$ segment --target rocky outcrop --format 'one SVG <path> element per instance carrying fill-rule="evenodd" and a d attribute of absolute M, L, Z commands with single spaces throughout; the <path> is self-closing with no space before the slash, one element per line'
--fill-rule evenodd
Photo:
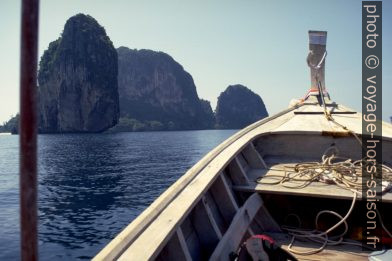
<path fill-rule="evenodd" d="M 50 44 L 48 49 L 44 53 L 41 59 L 38 77 L 39 89 L 39 132 L 44 133 L 89 132 L 101 132 L 113 126 L 118 122 L 119 110 L 117 74 L 118 72 L 117 53 L 104 29 L 95 19 L 87 15 L 79 14 L 70 18 L 66 23 L 61 37 Z"/>
<path fill-rule="evenodd" d="M 205 120 L 206 126 L 210 127 L 209 128 L 214 126 L 215 124 L 215 115 L 212 109 L 210 102 L 206 100 L 202 99 L 200 99 L 202 109 L 205 116 Z"/>
<path fill-rule="evenodd" d="M 184 68 L 166 53 L 147 50 L 134 50 L 124 47 L 117 48 L 118 56 L 118 64 L 119 72 L 118 77 L 121 117 L 125 117 L 129 119 L 134 119 L 140 122 L 158 122 L 162 124 L 164 129 L 204 129 L 213 127 L 213 120 L 211 120 L 211 106 L 205 101 L 201 101 L 198 96 L 192 76 L 183 69 Z"/>
<path fill-rule="evenodd" d="M 0 133 L 7 133 L 18 134 L 19 130 L 19 120 L 20 118 L 19 113 L 9 119 L 8 121 L 3 123 L 3 125 L 0 125 Z"/>
<path fill-rule="evenodd" d="M 216 110 L 216 127 L 226 129 L 240 129 L 265 117 L 268 117 L 268 113 L 264 104 L 260 96 L 256 94 L 246 87 L 242 85 L 236 84 L 238 85 L 232 85 L 227 87 L 225 91 L 221 93 L 218 99 Z"/>

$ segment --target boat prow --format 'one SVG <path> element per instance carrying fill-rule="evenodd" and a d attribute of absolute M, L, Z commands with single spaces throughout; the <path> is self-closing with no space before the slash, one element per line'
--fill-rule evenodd
<path fill-rule="evenodd" d="M 290 180 L 281 183 L 286 170 L 291 168 L 291 175 L 296 174 L 292 167 L 305 162 L 320 162 L 325 152 L 333 147 L 340 157 L 354 161 L 361 159 L 361 148 L 355 137 L 348 131 L 332 123 L 325 118 L 322 107 L 316 102 L 307 102 L 260 121 L 235 134 L 208 154 L 165 192 L 96 256 L 94 260 L 148 260 L 152 259 L 165 260 L 228 260 L 231 253 L 236 252 L 241 243 L 252 235 L 259 234 L 268 234 L 278 242 L 284 249 L 288 248 L 292 236 L 281 228 L 288 225 L 293 221 L 301 223 L 301 228 L 314 229 L 314 220 L 318 212 L 326 209 L 333 210 L 343 216 L 348 210 L 353 199 L 353 191 L 327 182 L 314 182 L 304 185 L 308 181 Z M 312 255 L 313 260 L 343 260 L 360 259 L 367 260 L 367 254 L 362 252 L 362 247 L 351 244 L 330 246 Z M 344 123 L 348 129 L 359 135 L 361 130 L 361 115 L 343 106 L 331 103 L 327 106 L 336 121 Z M 384 122 L 383 131 L 383 159 L 388 165 L 392 165 L 392 125 Z M 347 221 L 350 225 L 347 240 L 358 240 L 358 231 L 361 231 L 361 223 L 355 221 L 355 215 L 359 210 L 355 209 Z M 320 243 L 298 241 L 296 248 L 304 252 L 320 248 Z M 388 193 L 383 196 L 383 204 L 389 207 L 392 203 L 392 194 Z M 392 220 L 390 216 L 386 214 L 384 221 Z M 355 200 L 361 200 L 361 195 L 357 194 Z"/>
<path fill-rule="evenodd" d="M 368 260 L 370 251 L 364 251 L 361 244 L 363 227 L 360 204 L 362 200 L 361 189 L 361 167 L 362 151 L 360 141 L 362 126 L 361 114 L 339 104 L 330 101 L 326 95 L 320 102 L 320 93 L 315 93 L 286 110 L 257 122 L 238 132 L 215 148 L 204 157 L 158 198 L 99 253 L 93 260 L 234 260 L 246 246 L 249 255 L 254 259 L 262 259 L 263 253 L 259 247 L 273 244 L 296 260 Z M 392 125 L 383 122 L 382 148 L 384 167 L 383 173 L 391 182 L 392 148 Z M 391 228 L 392 213 L 384 211 L 379 216 L 383 226 L 380 233 L 386 236 L 383 244 L 387 247 L 391 242 L 385 239 L 391 236 L 387 228 Z M 385 210 L 392 206 L 392 193 L 387 193 L 388 186 L 385 187 L 381 205 Z"/>

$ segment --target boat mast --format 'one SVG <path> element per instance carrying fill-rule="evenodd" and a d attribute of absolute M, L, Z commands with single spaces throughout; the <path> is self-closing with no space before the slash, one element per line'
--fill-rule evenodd
<path fill-rule="evenodd" d="M 21 14 L 21 37 L 20 70 L 20 124 L 19 128 L 20 150 L 20 220 L 21 260 L 38 260 L 37 229 L 37 108 L 37 103 L 36 99 L 37 91 L 37 61 L 38 39 L 39 0 L 23 0 Z"/>
<path fill-rule="evenodd" d="M 325 83 L 325 61 L 327 53 L 326 50 L 327 31 L 309 31 L 309 54 L 307 60 L 309 66 L 311 70 L 311 83 L 310 94 L 319 96 L 322 102 L 324 103 L 324 96 L 328 97 L 328 94 L 326 90 Z"/>

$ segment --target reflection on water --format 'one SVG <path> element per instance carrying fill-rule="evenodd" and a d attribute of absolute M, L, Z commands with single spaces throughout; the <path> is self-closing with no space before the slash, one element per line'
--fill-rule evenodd
<path fill-rule="evenodd" d="M 236 131 L 230 130 L 212 130 L 208 131 L 160 132 L 105 134 L 95 134 L 43 135 L 39 136 L 39 248 L 41 260 L 74 259 L 90 259 L 158 196 L 206 153 Z M 1 136 L 0 141 L 0 260 L 9 259 L 19 259 L 18 203 L 18 160 L 17 136 Z"/>

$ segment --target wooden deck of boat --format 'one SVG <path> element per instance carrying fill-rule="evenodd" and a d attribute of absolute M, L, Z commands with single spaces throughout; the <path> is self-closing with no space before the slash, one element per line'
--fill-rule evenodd
<path fill-rule="evenodd" d="M 298 133 L 302 132 L 323 134 L 337 137 L 342 136 L 350 136 L 350 134 L 340 126 L 333 122 L 326 119 L 323 109 L 321 106 L 310 103 L 305 104 L 292 112 L 292 117 L 281 124 L 275 126 L 271 133 Z M 354 111 L 354 110 L 345 106 L 331 102 L 327 103 L 327 110 L 336 122 L 342 124 L 352 131 L 356 133 L 360 136 L 362 132 L 362 114 Z M 392 139 L 392 125 L 382 121 L 382 136 L 387 139 Z"/>
<path fill-rule="evenodd" d="M 289 181 L 283 184 L 285 185 L 279 184 L 270 185 L 266 184 L 261 184 L 255 181 L 260 177 L 264 177 L 263 182 L 273 182 L 278 180 L 284 176 L 284 166 L 293 166 L 296 164 L 290 163 L 280 163 L 271 165 L 268 169 L 252 169 L 248 170 L 247 175 L 249 180 L 247 185 L 233 186 L 233 189 L 239 191 L 252 192 L 256 192 L 264 194 L 278 194 L 302 196 L 307 196 L 327 198 L 345 199 L 349 200 L 353 198 L 353 192 L 333 184 L 329 184 L 322 182 L 313 182 L 305 186 L 301 186 L 305 182 L 297 181 Z M 386 193 L 381 196 L 384 203 L 392 203 L 392 193 Z M 362 194 L 357 194 L 357 199 L 362 200 Z"/>

